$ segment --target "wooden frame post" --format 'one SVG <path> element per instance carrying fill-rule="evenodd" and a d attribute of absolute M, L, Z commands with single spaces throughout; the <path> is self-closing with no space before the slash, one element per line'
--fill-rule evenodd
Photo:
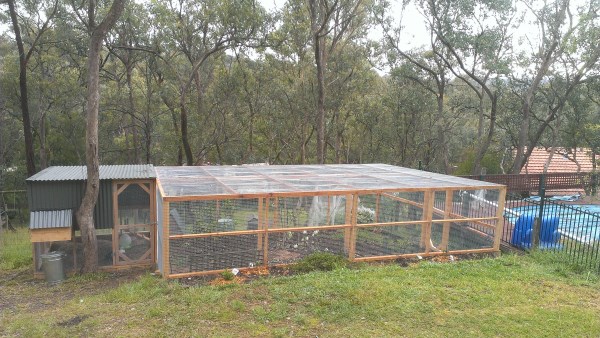
<path fill-rule="evenodd" d="M 497 220 L 496 227 L 494 233 L 494 239 L 493 246 L 494 250 L 499 251 L 500 249 L 500 243 L 502 235 L 504 223 L 504 210 L 506 195 L 506 187 L 499 188 L 498 202 L 498 206 L 496 214 Z"/>
<path fill-rule="evenodd" d="M 421 247 L 425 247 L 425 253 L 429 253 L 431 248 L 431 233 L 433 214 L 434 196 L 434 192 L 431 190 L 424 191 L 423 214 L 423 219 L 426 223 L 422 223 L 421 242 Z"/>
<path fill-rule="evenodd" d="M 345 220 L 344 224 L 347 225 L 351 225 L 352 219 L 353 197 L 353 195 L 346 195 L 345 212 Z M 350 252 L 351 229 L 351 227 L 347 227 L 344 231 L 344 249 L 345 251 L 349 256 Z"/>
<path fill-rule="evenodd" d="M 117 265 L 118 257 L 117 258 L 118 242 L 118 237 L 117 230 L 120 223 L 118 212 L 118 205 L 119 187 L 119 183 L 113 180 L 112 187 L 113 213 L 113 220 L 112 243 L 112 250 L 113 266 Z"/>
<path fill-rule="evenodd" d="M 263 214 L 263 198 L 258 198 L 258 221 L 257 230 L 263 230 L 264 215 Z M 258 237 L 257 242 L 257 251 L 259 251 L 264 250 L 263 245 L 263 238 L 264 234 L 263 233 L 259 233 L 257 237 Z M 264 258 L 264 254 L 263 252 L 263 256 Z"/>
<path fill-rule="evenodd" d="M 357 230 L 356 224 L 357 226 L 357 214 L 358 202 L 359 198 L 357 193 L 353 197 L 352 209 L 351 226 L 350 230 L 349 255 L 349 260 L 353 262 L 355 258 Z"/>
<path fill-rule="evenodd" d="M 163 224 L 162 230 L 163 238 L 162 256 L 163 270 L 163 277 L 168 278 L 170 274 L 170 263 L 169 259 L 170 255 L 169 248 L 170 240 L 169 236 L 170 230 L 170 206 L 168 201 L 163 201 L 163 220 L 162 224 Z"/>
<path fill-rule="evenodd" d="M 444 219 L 450 219 L 453 212 L 453 190 L 446 190 L 445 193 L 446 194 L 445 199 L 444 215 Z M 444 222 L 443 227 L 442 238 L 439 249 L 443 251 L 447 251 L 448 249 L 449 238 L 451 223 L 449 222 Z"/>
<path fill-rule="evenodd" d="M 264 230 L 263 237 L 264 235 L 263 246 L 263 263 L 265 267 L 268 267 L 268 234 L 269 226 L 268 222 L 270 198 L 266 198 L 265 200 L 264 217 L 264 221 L 263 226 Z"/>

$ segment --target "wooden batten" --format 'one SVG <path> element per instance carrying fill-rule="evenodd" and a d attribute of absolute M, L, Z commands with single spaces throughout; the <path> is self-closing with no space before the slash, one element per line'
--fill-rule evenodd
<path fill-rule="evenodd" d="M 356 225 L 357 225 L 358 203 L 358 195 L 354 195 L 353 198 L 352 208 L 351 225 L 350 232 L 349 255 L 349 261 L 353 261 L 355 257 L 356 245 L 357 230 Z"/>
<path fill-rule="evenodd" d="M 162 223 L 163 239 L 162 255 L 163 273 L 163 277 L 168 278 L 170 274 L 169 247 L 170 240 L 169 235 L 169 220 L 170 216 L 169 214 L 170 210 L 169 206 L 169 202 L 165 201 L 163 203 L 163 214 L 162 212 L 163 219 Z"/>
<path fill-rule="evenodd" d="M 351 224 L 353 211 L 352 209 L 353 207 L 353 195 L 346 195 L 345 214 L 345 223 L 346 225 Z M 347 228 L 344 232 L 344 248 L 345 250 L 349 255 L 350 251 L 351 230 L 351 228 Z"/>
<path fill-rule="evenodd" d="M 264 214 L 264 221 L 263 225 L 264 229 L 264 235 L 263 233 L 264 238 L 263 245 L 263 265 L 268 268 L 268 252 L 269 246 L 268 242 L 269 238 L 268 234 L 269 226 L 269 210 L 270 200 L 268 197 L 265 201 L 265 206 L 263 210 Z"/>
<path fill-rule="evenodd" d="M 264 218 L 263 211 L 263 205 L 264 203 L 262 198 L 258 198 L 258 220 L 257 231 L 258 229 L 260 233 L 262 233 L 257 236 L 257 251 L 259 251 L 263 250 L 263 234 L 262 234 Z"/>
<path fill-rule="evenodd" d="M 444 193 L 446 194 L 445 198 L 444 217 L 445 219 L 449 219 L 452 213 L 453 203 L 453 191 L 448 190 Z M 448 248 L 450 229 L 450 223 L 448 222 L 443 223 L 442 238 L 441 243 L 439 249 L 445 252 Z"/>
<path fill-rule="evenodd" d="M 502 187 L 499 191 L 498 201 L 499 201 L 497 210 L 496 215 L 497 219 L 497 223 L 496 228 L 494 234 L 494 242 L 493 246 L 495 250 L 500 250 L 500 243 L 502 235 L 504 223 L 503 213 L 504 211 L 506 192 L 506 187 Z"/>
<path fill-rule="evenodd" d="M 58 228 L 36 229 L 30 229 L 30 238 L 32 243 L 47 242 L 64 241 L 68 241 L 72 239 L 72 229 L 69 227 L 62 228 Z"/>
<path fill-rule="evenodd" d="M 422 224 L 421 237 L 421 247 L 424 247 L 427 254 L 431 248 L 431 231 L 433 214 L 434 194 L 432 190 L 428 190 L 424 192 L 423 215 L 423 221 L 426 222 Z"/>

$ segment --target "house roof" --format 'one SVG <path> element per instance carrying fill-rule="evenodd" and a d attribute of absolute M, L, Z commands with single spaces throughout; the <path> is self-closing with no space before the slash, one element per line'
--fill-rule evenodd
<path fill-rule="evenodd" d="M 555 148 L 547 173 L 566 172 L 590 172 L 593 170 L 593 166 L 591 156 L 591 150 L 588 148 L 579 148 L 575 149 L 563 148 Z M 547 161 L 551 153 L 551 148 L 536 147 L 531 154 L 526 164 L 521 170 L 521 174 L 532 174 L 543 173 Z"/>
<path fill-rule="evenodd" d="M 100 180 L 129 179 L 143 179 L 154 178 L 156 177 L 153 165 L 146 164 L 148 165 L 101 165 L 99 169 L 100 171 Z M 87 179 L 87 170 L 85 166 L 53 166 L 45 169 L 27 179 L 27 181 L 78 181 Z"/>
<path fill-rule="evenodd" d="M 37 211 L 30 212 L 30 220 L 29 225 L 30 229 L 37 229 L 60 228 L 68 228 L 72 227 L 73 215 L 71 208 L 66 210 Z"/>
<path fill-rule="evenodd" d="M 384 164 L 338 164 L 336 165 L 286 165 L 256 166 L 244 165 L 240 166 L 156 167 L 159 188 L 164 197 L 193 196 L 218 196 L 230 195 L 259 196 L 285 194 L 291 195 L 299 193 L 334 192 L 343 193 L 347 192 L 381 190 L 424 190 L 428 188 L 444 189 L 449 188 L 479 189 L 500 187 L 501 185 L 458 177 L 427 172 Z"/>

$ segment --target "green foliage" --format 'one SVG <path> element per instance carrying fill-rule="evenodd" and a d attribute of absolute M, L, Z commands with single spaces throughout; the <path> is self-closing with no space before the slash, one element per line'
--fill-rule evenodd
<path fill-rule="evenodd" d="M 27 228 L 19 227 L 15 232 L 4 229 L 0 232 L 0 270 L 10 270 L 22 268 L 32 263 L 32 248 L 29 236 L 29 232 Z"/>
<path fill-rule="evenodd" d="M 488 152 L 483 158 L 481 162 L 481 166 L 486 168 L 488 174 L 502 174 L 501 163 L 502 153 L 498 152 Z M 474 165 L 474 160 L 476 155 L 475 150 L 471 149 L 467 149 L 463 154 L 462 161 L 458 165 L 456 169 L 453 173 L 455 175 L 470 175 L 473 173 Z"/>
<path fill-rule="evenodd" d="M 292 268 L 294 271 L 304 273 L 315 271 L 330 271 L 342 268 L 347 266 L 348 262 L 346 258 L 342 256 L 326 252 L 317 252 L 309 255 L 304 258 L 293 265 Z"/>
<path fill-rule="evenodd" d="M 226 270 L 228 271 L 223 271 L 221 274 L 221 276 L 224 280 L 229 281 L 233 280 L 235 276 L 232 271 Z"/>

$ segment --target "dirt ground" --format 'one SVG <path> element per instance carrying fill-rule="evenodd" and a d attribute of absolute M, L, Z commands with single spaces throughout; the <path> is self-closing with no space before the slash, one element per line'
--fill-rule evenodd
<path fill-rule="evenodd" d="M 75 298 L 84 296 L 100 294 L 104 292 L 115 288 L 124 283 L 129 283 L 148 271 L 142 270 L 132 270 L 124 272 L 106 273 L 101 273 L 89 275 L 69 276 L 63 283 L 53 286 L 48 285 L 43 279 L 34 279 L 31 268 L 22 268 L 24 269 L 14 270 L 9 272 L 0 270 L 0 315 L 4 312 L 14 310 L 18 308 L 30 311 L 39 311 L 49 307 L 54 307 Z"/>

